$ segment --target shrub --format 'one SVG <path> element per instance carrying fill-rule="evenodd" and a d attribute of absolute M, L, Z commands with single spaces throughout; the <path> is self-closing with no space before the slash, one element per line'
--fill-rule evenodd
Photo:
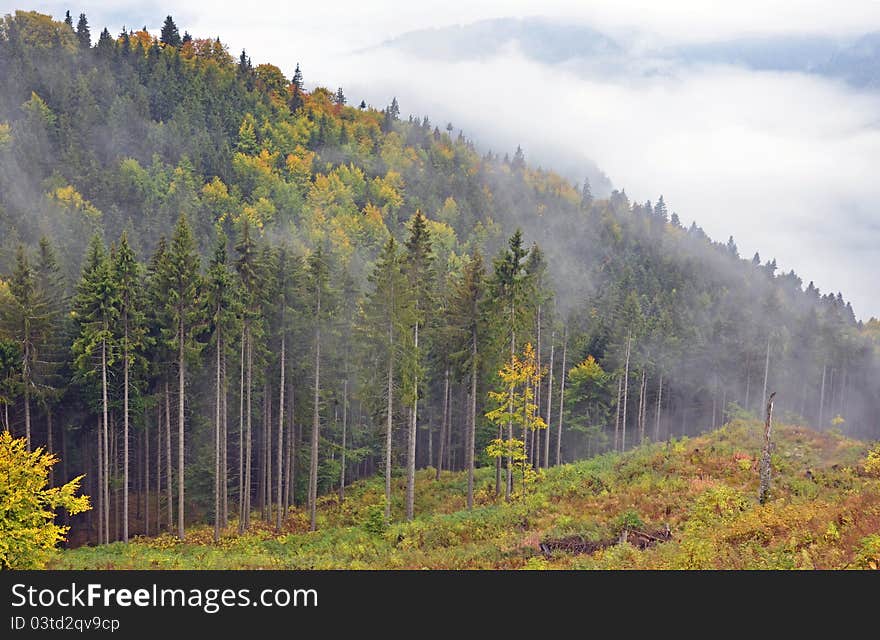
<path fill-rule="evenodd" d="M 48 488 L 47 478 L 50 467 L 57 462 L 57 458 L 39 448 L 32 452 L 27 452 L 25 438 L 14 439 L 8 431 L 0 435 L 0 541 L 0 569 L 33 569 L 42 567 L 56 544 L 64 540 L 69 527 L 54 524 L 55 510 L 63 507 L 73 514 L 91 509 L 88 496 L 76 496 L 83 475 L 60 487 Z"/>

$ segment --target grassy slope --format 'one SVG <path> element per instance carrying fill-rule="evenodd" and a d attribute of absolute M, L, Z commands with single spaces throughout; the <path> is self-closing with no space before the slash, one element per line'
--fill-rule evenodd
<path fill-rule="evenodd" d="M 211 527 L 192 528 L 184 544 L 169 536 L 63 551 L 51 568 L 148 569 L 192 568 L 196 569 L 421 568 L 468 569 L 484 568 L 719 569 L 866 568 L 880 564 L 880 480 L 864 474 L 863 463 L 867 448 L 863 443 L 790 425 L 775 428 L 773 496 L 767 505 L 756 504 L 758 476 L 755 461 L 760 449 L 760 424 L 738 420 L 705 436 L 645 446 L 622 455 L 611 454 L 551 469 L 529 489 L 529 496 L 509 505 L 493 499 L 494 469 L 478 469 L 476 508 L 470 513 L 464 510 L 465 475 L 445 472 L 438 484 L 429 469 L 418 472 L 416 521 L 383 527 L 381 478 L 352 485 L 342 506 L 331 495 L 321 499 L 318 532 L 309 533 L 303 512 L 292 512 L 281 534 L 259 522 L 248 536 L 237 537 L 234 524 L 218 544 L 213 544 Z M 615 537 L 626 522 L 649 530 L 670 525 L 674 540 L 641 551 L 627 544 L 609 547 L 590 556 L 557 552 L 548 560 L 537 549 L 538 541 L 578 534 L 591 541 Z M 395 497 L 404 496 L 403 478 L 395 485 Z M 395 518 L 403 515 L 402 499 L 395 504 Z"/>

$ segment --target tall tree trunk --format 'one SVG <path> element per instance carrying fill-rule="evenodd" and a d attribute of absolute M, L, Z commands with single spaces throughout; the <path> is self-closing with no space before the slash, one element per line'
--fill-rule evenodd
<path fill-rule="evenodd" d="M 435 475 L 435 479 L 439 481 L 443 464 L 444 449 L 445 445 L 449 403 L 448 401 L 449 395 L 449 365 L 447 364 L 444 370 L 444 382 L 442 419 L 439 437 L 438 447 L 437 464 Z"/>
<path fill-rule="evenodd" d="M 103 424 L 104 468 L 104 489 L 105 499 L 104 504 L 105 510 L 104 514 L 105 522 L 105 541 L 109 542 L 109 454 L 108 388 L 107 377 L 107 350 L 106 339 L 102 339 L 102 402 Z"/>
<path fill-rule="evenodd" d="M 660 442 L 660 416 L 662 399 L 663 383 L 663 373 L 661 370 L 659 378 L 655 417 L 654 436 L 654 442 Z"/>
<path fill-rule="evenodd" d="M 473 506 L 474 480 L 475 437 L 476 421 L 476 404 L 478 369 L 477 333 L 475 329 L 472 334 L 471 357 L 471 376 L 470 413 L 468 425 L 468 435 L 466 439 L 467 492 L 467 509 L 471 510 Z"/>
<path fill-rule="evenodd" d="M 750 411 L 750 389 L 751 367 L 750 361 L 751 353 L 747 353 L 746 370 L 747 375 L 746 378 L 745 396 L 744 407 L 746 411 Z"/>
<path fill-rule="evenodd" d="M 317 303 L 315 345 L 315 374 L 313 419 L 311 439 L 309 494 L 310 530 L 316 531 L 316 508 L 318 473 L 319 434 L 320 426 L 320 349 L 321 345 L 320 328 L 320 296 Z"/>
<path fill-rule="evenodd" d="M 638 416 L 639 443 L 644 445 L 645 437 L 645 412 L 646 390 L 647 382 L 646 371 L 643 367 L 640 385 Z"/>
<path fill-rule="evenodd" d="M 174 523 L 173 508 L 173 492 L 172 487 L 173 483 L 172 464 L 172 449 L 170 399 L 169 382 L 166 377 L 165 384 L 165 416 L 166 438 L 166 486 L 167 508 L 167 529 L 170 534 L 173 530 Z"/>
<path fill-rule="evenodd" d="M 824 401 L 825 391 L 826 371 L 827 365 L 823 363 L 822 373 L 819 402 L 818 427 L 821 428 L 824 426 Z"/>
<path fill-rule="evenodd" d="M 386 523 L 390 523 L 391 517 L 391 497 L 392 445 L 393 407 L 393 326 L 389 322 L 389 346 L 386 395 L 387 397 L 386 416 L 385 469 L 385 519 Z"/>
<path fill-rule="evenodd" d="M 161 489 L 162 467 L 162 406 L 157 401 L 157 433 L 156 456 L 156 534 L 161 534 L 161 500 L 162 494 Z"/>
<path fill-rule="evenodd" d="M 542 337 L 542 306 L 539 302 L 537 306 L 536 333 L 536 360 L 538 371 L 541 371 Z M 531 462 L 535 468 L 540 468 L 540 439 L 535 429 L 531 430 Z M 536 416 L 541 416 L 542 400 L 540 378 L 534 383 L 534 400 L 536 407 Z"/>
<path fill-rule="evenodd" d="M 621 450 L 626 451 L 626 438 L 627 416 L 628 389 L 629 366 L 631 350 L 631 334 L 627 336 L 625 368 L 624 377 L 623 402 L 621 438 Z"/>
<path fill-rule="evenodd" d="M 760 474 L 759 503 L 764 504 L 769 497 L 771 477 L 771 423 L 775 392 L 770 395 L 767 403 L 764 436 L 764 442 L 760 464 Z"/>
<path fill-rule="evenodd" d="M 284 502 L 286 515 L 292 503 L 291 494 L 292 483 L 295 479 L 294 472 L 295 457 L 294 455 L 295 439 L 294 404 L 293 389 L 291 388 L 288 394 L 290 404 L 288 432 L 286 451 L 285 479 Z"/>
<path fill-rule="evenodd" d="M 51 407 L 49 407 L 47 402 L 46 412 L 47 428 L 47 453 L 54 453 L 53 438 L 52 412 Z M 49 486 L 50 488 L 55 486 L 54 471 L 54 465 L 49 467 Z"/>
<path fill-rule="evenodd" d="M 25 346 L 23 358 L 22 376 L 24 400 L 25 426 L 26 442 L 26 447 L 27 451 L 31 452 L 31 423 L 30 400 L 30 369 L 29 364 L 30 360 L 29 345 L 29 338 L 25 340 Z"/>
<path fill-rule="evenodd" d="M 144 487 L 145 491 L 144 530 L 144 535 L 149 536 L 150 510 L 150 478 L 149 467 L 150 463 L 149 452 L 149 427 L 148 414 L 145 410 L 144 433 Z"/>
<path fill-rule="evenodd" d="M 245 420 L 246 425 L 245 438 L 245 462 L 243 492 L 243 502 L 244 506 L 243 519 L 244 531 L 249 528 L 251 512 L 252 464 L 252 381 L 253 359 L 253 347 L 250 332 L 250 327 L 248 327 L 246 341 L 247 358 L 246 385 L 245 392 L 246 396 L 245 407 L 246 411 Z"/>
<path fill-rule="evenodd" d="M 342 430 L 341 464 L 340 467 L 340 476 L 339 497 L 340 503 L 344 502 L 345 498 L 346 468 L 346 446 L 348 407 L 348 380 L 346 376 L 343 386 L 343 407 Z M 348 368 L 346 365 L 346 372 Z"/>
<path fill-rule="evenodd" d="M 418 407 L 419 383 L 418 375 L 419 331 L 419 322 L 417 321 L 414 328 L 414 351 L 416 355 L 416 373 L 414 373 L 413 386 L 413 393 L 414 395 L 410 419 L 408 447 L 406 503 L 406 517 L 407 521 L 411 521 L 414 516 L 414 503 L 415 481 L 417 425 Z"/>
<path fill-rule="evenodd" d="M 239 534 L 244 533 L 244 526 L 245 522 L 244 513 L 245 506 L 244 497 L 244 472 L 245 452 L 244 435 L 245 427 L 244 414 L 245 392 L 246 360 L 246 330 L 244 325 L 242 329 L 240 357 L 240 386 L 239 403 L 240 407 L 238 429 L 239 441 L 238 454 L 238 499 L 239 521 L 238 528 Z"/>
<path fill-rule="evenodd" d="M 221 528 L 224 529 L 228 526 L 228 393 L 227 362 L 225 350 L 221 357 L 222 412 L 221 464 Z"/>
<path fill-rule="evenodd" d="M 513 479 L 513 469 L 512 458 L 509 454 L 506 458 L 507 469 L 505 491 L 505 500 L 509 502 L 511 498 Z M 513 305 L 511 305 L 511 345 L 510 354 L 512 363 L 515 355 L 515 346 L 516 342 L 514 325 L 515 321 L 515 311 Z M 513 438 L 513 431 L 512 420 L 509 419 L 507 426 L 507 436 L 508 444 L 512 444 Z M 512 416 L 513 408 L 513 389 L 512 387 L 509 394 L 508 407 L 508 411 Z"/>
<path fill-rule="evenodd" d="M 98 469 L 97 473 L 98 519 L 98 543 L 102 544 L 106 543 L 104 524 L 104 487 L 103 474 L 104 470 L 103 457 L 103 435 L 102 424 L 99 420 L 97 432 L 97 465 Z"/>
<path fill-rule="evenodd" d="M 124 321 L 124 328 L 123 379 L 123 542 L 127 543 L 129 539 L 129 369 L 130 371 L 128 342 L 129 336 L 128 320 L 127 315 Z"/>
<path fill-rule="evenodd" d="M 214 451 L 215 455 L 214 474 L 214 541 L 218 542 L 220 538 L 221 507 L 220 501 L 221 466 L 220 462 L 221 454 L 221 405 L 222 401 L 221 390 L 221 369 L 222 335 L 219 325 L 217 331 L 215 383 L 215 406 Z"/>
<path fill-rule="evenodd" d="M 178 383 L 179 385 L 178 412 L 178 536 L 181 541 L 185 538 L 185 532 L 184 521 L 185 513 L 184 490 L 185 486 L 184 465 L 184 431 L 185 409 L 185 327 L 182 319 L 178 327 L 179 351 Z"/>
<path fill-rule="evenodd" d="M 544 468 L 549 468 L 550 464 L 550 434 L 552 400 L 553 376 L 555 341 L 555 331 L 551 337 L 550 364 L 548 374 L 548 379 L 546 411 L 546 422 L 544 449 L 544 455 L 543 464 Z M 540 458 L 537 463 L 540 465 Z"/>
<path fill-rule="evenodd" d="M 763 379 L 762 400 L 767 397 L 767 390 L 769 370 L 769 363 L 770 355 L 771 341 L 769 335 L 768 336 L 765 365 L 764 380 Z"/>
<path fill-rule="evenodd" d="M 567 336 L 567 326 L 564 331 L 563 346 L 562 365 L 560 377 L 560 390 L 559 413 L 559 418 L 557 434 L 556 459 L 555 460 L 557 466 L 561 464 L 561 450 L 563 426 L 564 406 L 564 395 L 566 375 Z"/>
<path fill-rule="evenodd" d="M 614 446 L 613 444 L 614 451 L 619 451 L 620 441 L 620 419 L 621 413 L 622 393 L 623 379 L 621 375 L 618 375 L 618 382 L 617 395 L 614 440 Z"/>
<path fill-rule="evenodd" d="M 279 398 L 277 442 L 277 500 L 276 529 L 281 529 L 284 514 L 283 501 L 283 458 L 285 393 L 286 338 L 284 330 L 282 328 L 280 365 Z"/>

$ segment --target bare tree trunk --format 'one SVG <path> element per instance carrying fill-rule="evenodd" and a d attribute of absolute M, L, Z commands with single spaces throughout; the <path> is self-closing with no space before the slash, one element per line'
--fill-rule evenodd
<path fill-rule="evenodd" d="M 343 407 L 342 430 L 341 464 L 340 467 L 340 476 L 339 497 L 340 503 L 344 502 L 345 496 L 346 470 L 346 447 L 347 425 L 348 381 L 347 376 L 343 384 Z"/>
<path fill-rule="evenodd" d="M 130 368 L 128 346 L 128 321 L 127 316 L 124 322 L 124 335 L 123 374 L 124 378 L 123 383 L 123 542 L 127 543 L 129 539 L 129 372 Z"/>
<path fill-rule="evenodd" d="M 435 475 L 435 479 L 439 481 L 443 464 L 444 448 L 445 444 L 449 404 L 448 400 L 449 396 L 449 365 L 447 364 L 444 371 L 444 383 L 443 400 L 442 419 L 439 437 L 438 447 L 437 464 Z"/>
<path fill-rule="evenodd" d="M 245 399 L 245 423 L 246 427 L 245 434 L 245 463 L 243 487 L 243 526 L 245 531 L 249 528 L 251 512 L 252 464 L 252 384 L 253 352 L 250 331 L 248 326 L 246 339 L 247 361 Z"/>
<path fill-rule="evenodd" d="M 759 503 L 764 504 L 769 498 L 771 475 L 771 424 L 775 393 L 774 391 L 770 396 L 767 403 L 764 433 L 764 442 L 760 464 L 760 474 Z"/>
<path fill-rule="evenodd" d="M 659 377 L 658 390 L 655 417 L 654 439 L 655 443 L 660 441 L 660 416 L 662 399 L 663 383 L 663 374 L 662 370 Z"/>
<path fill-rule="evenodd" d="M 244 531 L 244 466 L 245 456 L 244 433 L 245 429 L 244 416 L 245 390 L 246 362 L 246 330 L 244 326 L 242 330 L 240 350 L 240 377 L 239 410 L 238 436 L 239 434 L 238 461 L 238 499 L 239 521 L 238 530 L 241 535 Z"/>
<path fill-rule="evenodd" d="M 771 341 L 769 335 L 768 336 L 765 365 L 764 379 L 763 382 L 762 399 L 767 397 L 767 390 L 769 370 L 769 363 L 770 355 Z"/>
<path fill-rule="evenodd" d="M 106 339 L 102 340 L 102 396 L 103 418 L 104 474 L 104 492 L 105 498 L 104 502 L 105 534 L 105 542 L 109 542 L 109 443 L 108 397 Z"/>
<path fill-rule="evenodd" d="M 30 371 L 29 364 L 30 360 L 29 345 L 29 340 L 25 340 L 25 345 L 22 371 L 23 373 L 22 378 L 23 386 L 25 421 L 26 448 L 29 453 L 32 449 L 31 444 L 31 423 L 30 400 Z"/>
<path fill-rule="evenodd" d="M 222 415 L 221 459 L 221 528 L 224 529 L 228 526 L 228 390 L 227 367 L 226 353 L 225 352 L 221 356 Z"/>
<path fill-rule="evenodd" d="M 631 335 L 628 335 L 626 346 L 626 356 L 624 378 L 623 401 L 621 439 L 621 451 L 626 451 L 627 404 L 628 400 L 628 383 L 629 367 L 631 348 Z"/>
<path fill-rule="evenodd" d="M 750 385 L 751 369 L 750 360 L 751 354 L 747 352 L 746 370 L 747 374 L 746 379 L 745 396 L 744 407 L 746 411 L 750 410 L 749 402 L 750 398 Z"/>
<path fill-rule="evenodd" d="M 413 394 L 414 394 L 410 421 L 408 447 L 407 472 L 406 507 L 406 520 L 411 521 L 414 516 L 414 503 L 415 481 L 417 424 L 418 410 L 419 381 L 417 371 L 414 375 L 413 386 Z M 417 321 L 414 328 L 414 351 L 418 361 L 419 345 L 419 322 Z M 418 363 L 415 370 L 418 371 Z"/>
<path fill-rule="evenodd" d="M 165 416 L 166 438 L 166 483 L 167 505 L 167 529 L 170 534 L 173 530 L 174 523 L 173 510 L 173 497 L 172 449 L 170 399 L 169 382 L 166 377 L 165 384 Z"/>
<path fill-rule="evenodd" d="M 385 520 L 388 524 L 391 519 L 391 485 L 392 459 L 392 438 L 393 416 L 393 348 L 390 347 L 388 358 L 387 385 L 386 394 L 387 398 L 386 415 L 385 470 Z M 393 329 L 391 324 L 389 324 L 389 345 L 393 346 Z"/>
<path fill-rule="evenodd" d="M 282 525 L 283 495 L 283 444 L 285 397 L 285 371 L 286 349 L 286 336 L 282 328 L 280 364 L 279 399 L 277 443 L 277 456 L 276 461 L 277 465 L 277 502 L 276 529 L 280 530 Z"/>
<path fill-rule="evenodd" d="M 505 500 L 510 502 L 513 482 L 513 471 L 512 458 L 509 454 L 506 458 L 507 472 L 505 490 Z M 515 331 L 514 327 L 515 317 L 515 312 L 513 306 L 511 306 L 511 345 L 510 354 L 512 363 L 515 352 Z M 508 444 L 512 444 L 513 438 L 513 432 L 512 421 L 508 419 L 507 430 L 507 436 Z M 508 407 L 508 411 L 512 416 L 513 408 L 513 389 L 511 388 L 509 396 Z"/>
<path fill-rule="evenodd" d="M 640 385 L 638 416 L 639 440 L 640 445 L 645 443 L 645 415 L 647 379 L 646 375 L 646 371 L 643 367 Z"/>
<path fill-rule="evenodd" d="M 295 479 L 294 473 L 295 455 L 295 426 L 293 389 L 291 388 L 288 394 L 290 404 L 288 434 L 286 452 L 285 481 L 285 493 L 284 498 L 285 514 L 287 514 L 292 503 L 291 495 L 292 497 L 291 489 L 292 483 Z"/>
<path fill-rule="evenodd" d="M 826 371 L 827 365 L 823 363 L 821 384 L 820 391 L 819 407 L 818 422 L 818 427 L 821 428 L 824 426 L 824 399 L 825 391 Z"/>
<path fill-rule="evenodd" d="M 46 448 L 48 453 L 54 453 L 53 440 L 52 415 L 51 407 L 49 407 L 47 402 L 46 410 L 47 428 L 47 446 Z M 50 488 L 55 486 L 54 475 L 54 465 L 49 467 L 49 486 Z"/>
<path fill-rule="evenodd" d="M 319 297 L 317 303 L 316 323 L 315 358 L 315 375 L 313 421 L 311 439 L 310 475 L 309 490 L 310 531 L 316 530 L 316 505 L 317 493 L 320 416 L 319 412 L 320 404 L 320 348 L 321 344 L 320 329 L 320 312 L 321 302 Z"/>
<path fill-rule="evenodd" d="M 156 457 L 156 535 L 161 534 L 161 500 L 162 494 L 161 490 L 162 468 L 162 409 L 161 404 L 157 403 L 157 434 Z"/>
<path fill-rule="evenodd" d="M 178 411 L 178 536 L 181 541 L 185 538 L 185 528 L 184 523 L 185 511 L 184 490 L 185 486 L 184 463 L 184 433 L 185 411 L 185 353 L 184 346 L 185 337 L 183 319 L 178 327 L 179 351 L 178 382 L 179 386 Z"/>
<path fill-rule="evenodd" d="M 472 360 L 470 406 L 470 418 L 468 428 L 468 435 L 466 439 L 466 462 L 468 478 L 467 483 L 467 509 L 471 510 L 473 506 L 474 480 L 475 433 L 476 423 L 476 403 L 478 371 L 477 350 L 477 333 L 475 329 L 472 334 L 472 343 L 471 356 Z"/>
<path fill-rule="evenodd" d="M 104 487 L 103 474 L 104 470 L 103 457 L 103 439 L 102 424 L 99 420 L 97 434 L 98 438 L 97 447 L 97 464 L 98 470 L 97 474 L 98 496 L 98 543 L 103 544 L 108 541 L 105 539 L 104 518 Z"/>
<path fill-rule="evenodd" d="M 553 379 L 554 356 L 555 342 L 555 331 L 551 338 L 550 363 L 548 374 L 547 403 L 546 417 L 545 424 L 546 422 L 544 449 L 544 455 L 543 464 L 544 468 L 549 468 L 550 464 L 550 433 L 551 417 L 552 401 Z"/>
<path fill-rule="evenodd" d="M 145 499 L 144 524 L 144 534 L 149 537 L 150 511 L 150 478 L 149 467 L 150 463 L 149 452 L 149 429 L 148 412 L 145 411 L 144 432 L 144 477 Z"/>
<path fill-rule="evenodd" d="M 215 454 L 214 477 L 214 541 L 218 542 L 220 538 L 220 529 L 221 513 L 220 496 L 221 466 L 220 462 L 221 454 L 221 405 L 222 401 L 221 380 L 221 367 L 222 337 L 221 330 L 218 325 L 217 334 L 215 383 L 216 387 L 215 400 L 215 425 L 214 434 Z"/>
<path fill-rule="evenodd" d="M 564 331 L 563 344 L 562 366 L 560 376 L 560 391 L 559 418 L 557 434 L 556 453 L 556 465 L 561 465 L 561 450 L 563 426 L 564 408 L 564 395 L 566 375 L 567 336 L 567 326 Z"/>
<path fill-rule="evenodd" d="M 614 451 L 619 451 L 620 441 L 620 419 L 621 413 L 622 393 L 623 379 L 621 375 L 618 375 L 618 382 L 615 420 L 614 443 L 613 447 Z"/>

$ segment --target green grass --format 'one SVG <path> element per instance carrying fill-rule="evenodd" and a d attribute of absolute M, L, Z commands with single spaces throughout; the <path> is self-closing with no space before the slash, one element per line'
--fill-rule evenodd
<path fill-rule="evenodd" d="M 417 472 L 416 520 L 402 523 L 404 479 L 395 478 L 392 524 L 383 523 L 383 479 L 375 478 L 352 484 L 342 505 L 334 495 L 320 498 L 317 532 L 308 532 L 304 512 L 292 509 L 281 531 L 258 521 L 245 536 L 237 536 L 234 522 L 216 544 L 211 526 L 193 526 L 182 543 L 170 535 L 61 551 L 49 566 L 58 569 L 552 569 L 831 569 L 876 567 L 880 562 L 880 479 L 864 469 L 867 444 L 794 426 L 776 427 L 771 501 L 761 506 L 757 502 L 758 476 L 755 462 L 760 450 L 761 424 L 738 420 L 710 434 L 639 447 L 625 454 L 608 454 L 548 470 L 510 504 L 494 496 L 494 468 L 477 469 L 475 509 L 465 511 L 465 474 L 444 472 L 438 482 L 430 468 Z M 616 538 L 623 526 L 639 524 L 650 530 L 669 524 L 674 539 L 641 551 L 629 544 L 615 545 L 586 556 L 555 552 L 548 560 L 538 550 L 540 540 L 576 535 L 594 541 Z"/>

